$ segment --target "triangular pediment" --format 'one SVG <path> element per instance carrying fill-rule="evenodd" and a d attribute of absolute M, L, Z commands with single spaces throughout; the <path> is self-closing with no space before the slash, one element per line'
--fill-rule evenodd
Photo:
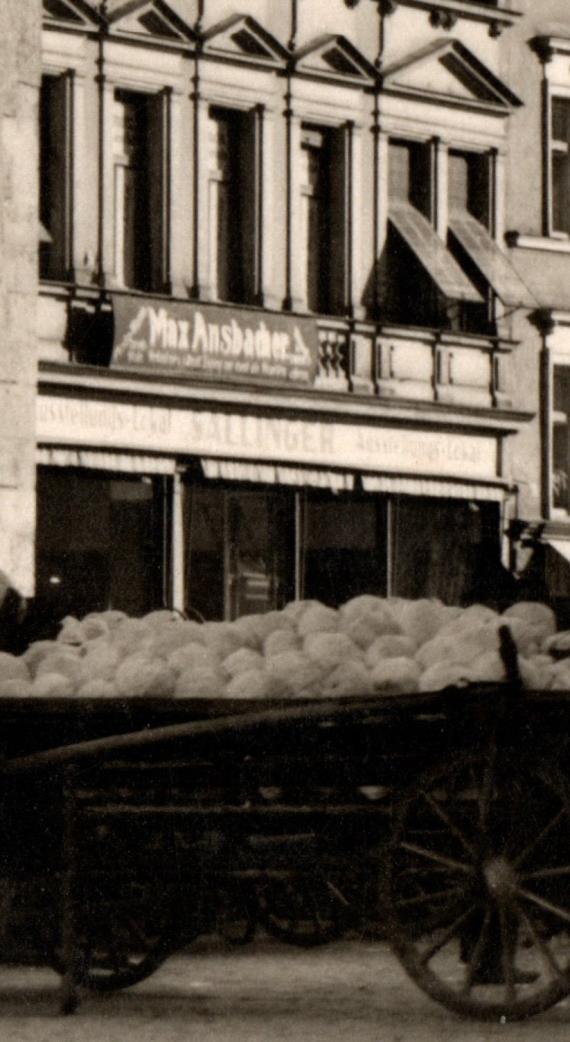
<path fill-rule="evenodd" d="M 362 54 L 342 35 L 327 34 L 319 37 L 298 50 L 295 56 L 295 72 L 322 79 L 322 78 L 351 83 L 361 86 L 373 84 L 375 77 L 375 69 Z"/>
<path fill-rule="evenodd" d="M 98 25 L 98 18 L 95 9 L 85 0 L 42 0 L 42 10 L 44 26 L 62 26 L 66 28 L 85 29 L 92 29 Z"/>
<path fill-rule="evenodd" d="M 498 110 L 506 114 L 521 103 L 514 93 L 466 47 L 458 41 L 446 39 L 437 41 L 428 47 L 413 53 L 391 66 L 385 67 L 382 80 L 385 89 L 416 96 L 423 96 L 426 100 L 443 99 L 460 106 L 474 106 Z"/>
<path fill-rule="evenodd" d="M 204 34 L 204 53 L 243 62 L 252 62 L 275 67 L 282 67 L 287 59 L 287 53 L 283 46 L 251 16 L 238 14 L 216 24 Z"/>
<path fill-rule="evenodd" d="M 195 38 L 192 29 L 165 0 L 126 0 L 126 2 L 120 3 L 110 12 L 109 19 L 113 32 L 126 35 L 151 42 L 185 45 Z"/>

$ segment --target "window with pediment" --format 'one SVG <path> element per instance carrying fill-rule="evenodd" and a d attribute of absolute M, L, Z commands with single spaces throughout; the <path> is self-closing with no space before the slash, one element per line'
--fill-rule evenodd
<path fill-rule="evenodd" d="M 256 191 L 256 136 L 255 113 L 211 105 L 209 112 L 209 175 L 210 283 L 213 296 L 219 300 L 237 303 L 255 303 L 255 255 L 257 226 L 259 218 L 257 211 L 259 197 Z"/>
<path fill-rule="evenodd" d="M 343 298 L 346 260 L 345 239 L 347 231 L 346 176 L 346 129 L 305 123 L 302 126 L 302 174 L 302 218 L 304 234 L 305 278 L 306 305 L 311 312 L 332 314 L 343 313 L 345 302 Z"/>
<path fill-rule="evenodd" d="M 116 89 L 113 110 L 114 236 L 114 273 L 117 284 L 126 288 L 144 291 L 162 291 L 165 283 L 163 248 L 164 206 L 166 193 L 163 145 L 164 96 L 160 94 L 148 94 Z"/>

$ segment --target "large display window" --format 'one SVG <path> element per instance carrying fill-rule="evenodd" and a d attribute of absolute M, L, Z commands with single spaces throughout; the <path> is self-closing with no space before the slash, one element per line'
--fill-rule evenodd
<path fill-rule="evenodd" d="M 36 601 L 56 620 L 68 614 L 80 617 L 88 612 L 114 608 L 139 616 L 167 602 L 168 505 L 165 478 L 111 474 L 85 470 L 42 466 L 38 468 L 37 489 Z"/>

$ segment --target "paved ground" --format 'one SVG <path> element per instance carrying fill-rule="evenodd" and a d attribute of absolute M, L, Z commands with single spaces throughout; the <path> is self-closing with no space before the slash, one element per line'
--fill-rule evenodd
<path fill-rule="evenodd" d="M 87 995 L 75 1016 L 63 1018 L 57 1014 L 58 978 L 49 970 L 0 967 L 0 1042 L 228 1042 L 400 1042 L 485 1042 L 499 1038 L 515 1042 L 570 1042 L 570 1000 L 547 1013 L 522 1024 L 484 1025 L 464 1021 L 429 1001 L 407 978 L 384 944 L 367 942 L 342 942 L 309 952 L 263 941 L 242 949 L 227 950 L 218 945 L 197 942 L 189 954 L 173 957 L 151 978 L 131 990 L 106 996 Z"/>

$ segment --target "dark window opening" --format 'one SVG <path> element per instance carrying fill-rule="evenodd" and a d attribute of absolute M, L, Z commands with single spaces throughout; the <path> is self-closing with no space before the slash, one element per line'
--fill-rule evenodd
<path fill-rule="evenodd" d="M 569 485 L 570 469 L 570 368 L 565 366 L 554 366 L 553 375 L 552 449 L 552 507 L 568 512 L 570 505 Z"/>
<path fill-rule="evenodd" d="M 164 479 L 112 475 L 60 468 L 40 467 L 38 471 L 36 568 L 37 574 L 37 601 L 55 622 L 68 614 L 80 617 L 89 612 L 115 608 L 137 617 L 164 604 L 166 584 L 165 563 L 167 557 Z"/>
<path fill-rule="evenodd" d="M 352 597 L 365 593 L 383 596 L 386 592 L 387 574 L 386 501 L 375 497 L 342 499 L 332 494 L 307 493 L 303 501 L 303 526 L 301 541 L 303 564 L 303 597 L 318 599 L 335 608 Z"/>
<path fill-rule="evenodd" d="M 166 216 L 165 212 L 166 186 L 164 182 L 164 161 L 162 128 L 163 110 L 163 95 L 146 95 L 118 90 L 115 96 L 114 144 L 115 212 L 115 274 L 119 285 L 138 290 L 159 292 L 165 290 L 166 274 L 164 267 L 163 245 Z"/>
<path fill-rule="evenodd" d="M 348 304 L 346 280 L 347 276 L 348 223 L 346 133 L 344 129 L 319 127 L 305 124 L 302 129 L 302 149 L 304 164 L 304 178 L 303 191 L 305 214 L 306 301 L 309 311 L 325 314 L 344 314 Z"/>
<path fill-rule="evenodd" d="M 387 321 L 427 327 L 435 327 L 447 324 L 444 299 L 426 268 L 392 222 L 390 222 L 384 253 L 381 259 L 380 280 L 383 313 Z M 421 225 L 431 222 L 433 210 L 433 191 L 432 158 L 430 145 L 395 140 L 390 142 L 388 162 L 388 191 L 390 208 L 411 207 L 425 218 Z M 429 251 L 430 245 L 428 241 L 425 248 Z"/>
<path fill-rule="evenodd" d="M 211 219 L 214 225 L 214 235 L 211 247 L 213 255 L 213 278 L 215 293 L 219 300 L 238 303 L 255 303 L 256 287 L 256 242 L 258 219 L 256 186 L 259 175 L 256 165 L 256 125 L 254 114 L 213 107 L 210 111 L 211 154 L 211 182 L 212 200 Z"/>
<path fill-rule="evenodd" d="M 550 155 L 551 231 L 566 235 L 570 234 L 570 98 L 553 97 L 551 103 L 551 140 Z"/>
<path fill-rule="evenodd" d="M 487 154 L 450 151 L 448 157 L 448 205 L 450 217 L 468 214 L 486 230 L 491 232 L 493 199 L 491 180 L 492 176 L 491 157 Z M 469 255 L 454 235 L 450 234 L 448 238 L 449 249 L 481 296 L 483 302 L 462 301 L 457 309 L 454 327 L 461 331 L 491 335 L 495 332 L 494 317 L 494 294 L 489 284 Z"/>
<path fill-rule="evenodd" d="M 70 164 L 71 160 L 68 137 L 69 125 L 69 79 L 66 75 L 56 76 L 43 75 L 41 83 L 39 106 L 40 127 L 39 144 L 39 211 L 40 223 L 39 270 L 40 278 L 61 280 L 69 277 L 70 225 Z"/>

